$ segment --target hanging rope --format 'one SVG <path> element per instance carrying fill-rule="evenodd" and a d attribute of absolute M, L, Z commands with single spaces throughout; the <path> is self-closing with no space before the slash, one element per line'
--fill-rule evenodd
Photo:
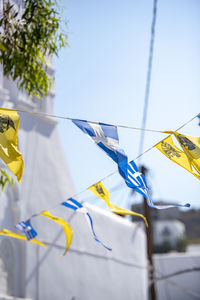
<path fill-rule="evenodd" d="M 71 198 L 75 198 L 79 196 L 88 190 L 91 186 L 91 185 L 81 191 L 74 194 L 69 197 Z M 102 182 L 104 181 L 115 174 L 119 173 L 117 172 L 119 171 L 115 170 L 99 180 L 97 180 Z M 176 132 L 180 129 L 184 127 L 191 122 L 196 118 L 197 118 L 199 114 L 198 114 L 192 118 L 188 121 L 186 122 L 177 129 L 174 131 Z M 153 149 L 155 145 L 153 145 L 142 153 L 137 156 L 134 160 L 135 161 L 148 152 Z M 60 204 L 60 203 L 53 206 L 51 207 L 47 210 L 52 210 L 59 206 Z M 36 216 L 39 214 L 36 214 L 31 217 Z M 159 144 L 163 139 L 158 142 Z M 170 136 L 171 136 L 171 134 L 167 135 Z M 81 202 L 82 204 L 82 201 Z"/>
<path fill-rule="evenodd" d="M 151 35 L 149 52 L 148 67 L 147 74 L 145 91 L 144 104 L 143 112 L 142 127 L 145 130 L 141 132 L 139 147 L 139 154 L 142 153 L 143 149 L 144 140 L 147 116 L 148 107 L 150 90 L 151 78 L 152 68 L 153 54 L 154 50 L 155 30 L 156 21 L 157 11 L 157 0 L 154 0 L 153 13 L 152 23 L 151 28 Z"/>
<path fill-rule="evenodd" d="M 57 115 L 49 114 L 45 113 L 37 112 L 28 111 L 19 109 L 15 109 L 15 111 L 16 111 L 29 114 L 38 116 L 46 118 L 45 117 L 57 118 L 67 120 L 72 120 L 73 118 Z M 166 133 L 165 132 L 158 130 L 151 129 L 147 129 L 135 127 L 123 125 L 117 124 L 108 124 L 110 125 L 122 128 L 129 129 L 138 130 L 143 131 L 143 130 L 151 132 L 164 133 Z M 99 122 L 86 120 L 88 122 L 95 124 L 99 124 Z M 74 118 L 74 119 L 79 120 L 81 119 L 78 119 Z"/>

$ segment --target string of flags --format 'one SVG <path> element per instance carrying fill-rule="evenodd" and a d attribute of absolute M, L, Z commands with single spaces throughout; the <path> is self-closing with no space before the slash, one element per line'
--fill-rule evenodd
<path fill-rule="evenodd" d="M 38 214 L 34 214 L 31 218 L 25 221 L 20 222 L 14 227 L 16 228 L 22 232 L 25 236 L 13 233 L 14 232 L 9 231 L 6 229 L 4 229 L 0 231 L 0 235 L 5 235 L 16 238 L 30 241 L 44 247 L 48 247 L 45 244 L 35 239 L 37 235 L 37 233 L 33 227 L 31 223 L 31 219 L 35 217 L 42 216 L 43 216 L 61 225 L 65 234 L 66 239 L 66 243 L 65 250 L 62 256 L 65 256 L 71 244 L 73 235 L 73 231 L 68 223 L 64 220 L 63 219 L 56 216 L 51 215 L 51 213 L 47 210 Z M 104 244 L 97 236 L 94 230 L 93 220 L 91 216 L 85 207 L 78 201 L 72 198 L 70 198 L 66 200 L 66 201 L 59 204 L 65 207 L 73 210 L 73 211 L 81 213 L 85 215 L 86 219 L 91 230 L 93 236 L 96 242 L 100 243 L 106 249 L 111 251 L 112 249 Z"/>
<path fill-rule="evenodd" d="M 190 203 L 162 206 L 154 205 L 150 195 L 149 189 L 145 177 L 138 169 L 136 164 L 133 160 L 129 162 L 126 154 L 119 144 L 119 140 L 117 126 L 103 123 L 93 122 L 84 120 L 65 118 L 70 120 L 82 131 L 90 138 L 117 164 L 119 173 L 128 187 L 134 190 L 146 198 L 148 204 L 151 208 L 162 209 L 166 209 L 172 207 L 190 207 Z M 168 136 L 149 149 L 156 148 L 163 154 L 171 160 L 187 170 L 197 178 L 200 179 L 200 138 L 181 134 L 176 131 L 154 131 L 169 134 Z M 17 178 L 18 182 L 22 180 L 23 166 L 23 160 L 22 153 L 19 152 L 17 144 L 17 135 L 19 127 L 19 116 L 17 110 L 0 108 L 0 156 L 11 171 Z M 47 248 L 45 244 L 36 239 L 37 233 L 31 224 L 31 219 L 38 216 L 43 216 L 61 225 L 65 234 L 66 240 L 65 250 L 63 256 L 67 253 L 72 241 L 73 231 L 68 223 L 61 218 L 51 215 L 48 209 L 39 213 L 34 215 L 29 219 L 18 223 L 15 228 L 21 231 L 23 235 L 17 234 L 6 229 L 0 230 L 0 235 L 9 236 L 15 238 L 29 241 Z M 114 213 L 122 215 L 133 215 L 141 217 L 145 222 L 146 226 L 148 226 L 146 219 L 143 215 L 137 213 L 117 206 L 113 204 L 109 201 L 109 192 L 102 183 L 103 179 L 87 189 L 100 198 L 104 200 L 110 210 Z M 97 236 L 94 230 L 94 224 L 91 216 L 85 207 L 78 201 L 73 198 L 69 198 L 64 202 L 58 204 L 77 212 L 84 214 L 90 228 L 92 234 L 95 241 L 99 243 L 108 250 L 113 250 L 104 244 Z M 180 149 L 173 143 L 172 136 L 174 136 L 180 145 Z M 196 117 L 200 118 L 200 114 L 191 119 L 193 120 Z M 126 126 L 120 126 L 124 127 L 131 128 Z"/>
<path fill-rule="evenodd" d="M 119 173 L 125 181 L 126 185 L 130 188 L 134 189 L 137 192 L 143 195 L 146 199 L 148 204 L 151 208 L 164 209 L 174 207 L 189 207 L 191 204 L 177 205 L 159 206 L 154 205 L 150 197 L 149 189 L 144 175 L 138 171 L 137 166 L 134 161 L 128 162 L 128 158 L 123 149 L 119 145 L 119 140 L 118 136 L 117 127 L 115 126 L 102 123 L 95 123 L 89 122 L 82 120 L 74 120 L 73 118 L 72 122 L 78 127 L 94 141 L 97 145 L 99 147 L 118 164 L 118 169 Z M 165 131 L 164 133 L 170 133 Z M 158 145 L 161 143 L 162 145 L 162 140 Z M 171 134 L 175 132 L 170 132 Z M 145 218 L 142 216 L 143 220 Z"/>

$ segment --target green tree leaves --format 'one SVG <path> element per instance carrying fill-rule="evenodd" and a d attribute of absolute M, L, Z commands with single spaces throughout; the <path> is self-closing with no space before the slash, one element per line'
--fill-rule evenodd
<path fill-rule="evenodd" d="M 56 1 L 44 0 L 22 0 L 23 6 L 12 5 L 8 0 L 4 0 L 3 11 L 2 17 L 0 19 L 0 25 L 1 29 L 0 34 L 0 62 L 3 66 L 4 75 L 17 81 L 20 89 L 24 89 L 28 92 L 29 96 L 35 95 L 39 98 L 47 95 L 49 90 L 53 83 L 53 78 L 47 75 L 48 63 L 48 58 L 54 54 L 58 55 L 59 49 L 67 45 L 67 35 L 61 31 L 60 27 L 61 21 L 60 17 L 61 13 Z"/>
<path fill-rule="evenodd" d="M 6 183 L 10 183 L 8 184 L 12 186 L 14 185 L 14 181 L 13 178 L 10 177 L 7 173 L 7 172 L 1 169 L 0 170 L 0 183 L 1 191 L 3 191 L 6 185 Z"/>

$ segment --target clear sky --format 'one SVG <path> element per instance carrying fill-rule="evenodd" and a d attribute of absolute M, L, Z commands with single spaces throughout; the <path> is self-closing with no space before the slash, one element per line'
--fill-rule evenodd
<path fill-rule="evenodd" d="M 64 18 L 68 23 L 69 47 L 61 51 L 59 56 L 54 62 L 56 72 L 55 101 L 55 113 L 63 116 L 113 124 L 122 124 L 141 128 L 144 99 L 152 15 L 153 1 L 147 0 L 138 1 L 132 0 L 119 1 L 115 0 L 69 0 L 65 2 L 64 13 Z M 200 112 L 200 0 L 158 0 L 158 5 L 152 77 L 147 122 L 147 128 L 159 130 L 175 130 Z M 67 161 L 74 182 L 76 193 L 83 190 L 117 169 L 117 165 L 77 128 L 69 121 L 59 121 L 59 130 Z M 200 206 L 199 191 L 199 181 L 191 174 L 168 159 L 157 150 L 154 149 L 142 156 L 142 161 L 135 160 L 137 164 L 144 163 L 149 169 L 148 182 L 152 189 L 152 197 L 155 201 L 161 199 L 182 204 L 190 201 L 193 209 Z M 128 155 L 129 160 L 136 158 L 138 154 L 140 131 L 125 129 L 119 129 L 119 136 L 120 144 Z M 127 208 L 131 202 L 139 203 L 141 196 L 136 196 L 130 200 L 129 195 L 130 189 L 124 185 L 110 195 L 113 202 Z M 144 151 L 163 138 L 166 134 L 146 132 L 145 136 Z M 180 131 L 185 134 L 199 136 L 200 130 L 197 118 Z M 102 183 L 110 189 L 123 181 L 118 174 Z M 89 192 L 81 195 L 80 199 L 90 200 L 91 196 Z M 98 205 L 99 201 L 91 199 Z"/>

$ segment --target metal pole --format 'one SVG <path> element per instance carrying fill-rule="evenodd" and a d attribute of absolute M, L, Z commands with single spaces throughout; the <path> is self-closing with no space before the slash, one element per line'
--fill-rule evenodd
<path fill-rule="evenodd" d="M 147 228 L 146 226 L 146 231 L 147 249 L 147 255 L 150 268 L 149 273 L 149 279 L 150 283 L 149 290 L 149 295 L 151 300 L 155 300 L 157 299 L 156 295 L 156 291 L 154 281 L 154 270 L 152 256 L 152 229 L 150 213 L 150 209 L 148 205 L 145 197 L 143 197 L 144 209 L 144 214 L 147 220 L 149 226 Z M 147 168 L 146 168 L 143 166 L 141 166 L 141 171 L 145 176 L 147 173 Z"/>

